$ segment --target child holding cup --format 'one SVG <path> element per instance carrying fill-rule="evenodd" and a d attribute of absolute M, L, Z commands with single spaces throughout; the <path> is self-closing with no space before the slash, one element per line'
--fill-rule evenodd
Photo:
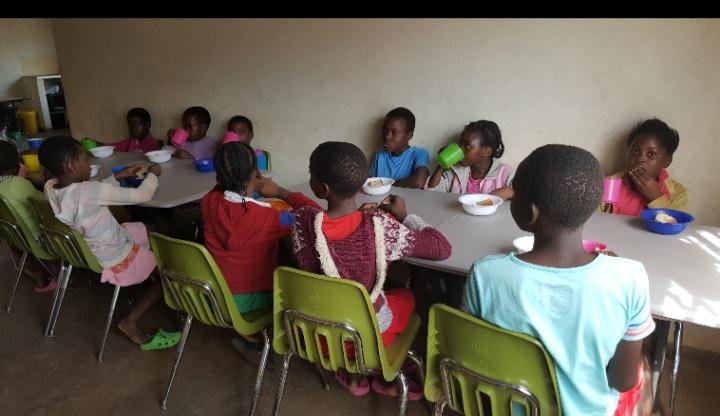
<path fill-rule="evenodd" d="M 254 136 L 252 121 L 247 117 L 240 115 L 235 115 L 228 121 L 227 130 L 221 144 L 239 141 L 249 145 Z M 257 166 L 259 170 L 264 171 L 270 170 L 266 154 L 261 148 L 255 148 L 254 151 L 257 158 Z"/>
<path fill-rule="evenodd" d="M 182 128 L 172 129 L 168 130 L 168 135 L 171 145 L 177 149 L 173 155 L 175 157 L 185 159 L 199 159 L 212 158 L 214 154 L 216 146 L 215 140 L 208 136 L 207 133 L 211 120 L 208 110 L 203 107 L 198 106 L 194 106 L 185 110 L 182 117 Z"/>

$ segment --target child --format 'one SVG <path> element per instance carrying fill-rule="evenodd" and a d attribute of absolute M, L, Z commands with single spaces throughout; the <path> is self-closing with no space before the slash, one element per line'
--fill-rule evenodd
<path fill-rule="evenodd" d="M 496 195 L 504 199 L 509 199 L 514 194 L 511 185 L 513 173 L 512 167 L 498 160 L 504 153 L 504 146 L 500 130 L 497 124 L 491 121 L 481 120 L 469 124 L 464 128 L 460 140 L 460 146 L 464 152 L 464 159 L 451 169 L 445 170 L 439 165 L 428 183 L 428 189 L 445 192 L 464 193 L 482 193 Z"/>
<path fill-rule="evenodd" d="M 407 215 L 404 199 L 393 195 L 389 204 L 379 206 L 381 210 L 358 211 L 355 196 L 366 180 L 367 162 L 363 152 L 353 144 L 341 142 L 325 142 L 315 149 L 310 158 L 310 185 L 316 197 L 327 200 L 328 210 L 324 212 L 316 206 L 305 206 L 296 211 L 293 233 L 293 251 L 300 268 L 315 273 L 355 280 L 365 286 L 375 309 L 384 345 L 390 345 L 396 336 L 404 331 L 414 308 L 414 297 L 408 289 L 383 290 L 388 263 L 408 257 L 415 257 L 440 260 L 448 258 L 451 253 L 450 244 L 440 232 L 424 223 L 418 215 Z M 343 369 L 335 373 L 335 378 L 355 396 L 363 395 L 370 391 L 366 377 L 349 377 Z M 372 384 L 373 389 L 380 394 L 397 395 L 394 386 L 389 386 L 377 377 Z M 422 398 L 421 387 L 411 383 L 410 400 Z"/>
<path fill-rule="evenodd" d="M 57 280 L 44 274 L 36 263 L 39 259 L 33 258 L 33 253 L 37 253 L 41 258 L 48 259 L 54 257 L 46 251 L 40 243 L 41 232 L 29 201 L 28 196 L 43 197 L 42 193 L 33 187 L 31 182 L 19 175 L 20 166 L 18 150 L 13 143 L 6 141 L 0 141 L 0 195 L 4 197 L 11 209 L 15 213 L 32 249 L 25 266 L 25 273 L 30 276 L 36 281 L 35 292 L 46 292 L 53 291 L 57 286 Z M 18 259 L 22 254 L 13 248 L 11 253 Z"/>
<path fill-rule="evenodd" d="M 228 122 L 227 131 L 236 133 L 239 137 L 239 140 L 244 143 L 249 145 L 254 136 L 252 121 L 247 117 L 240 115 L 235 115 Z M 267 159 L 262 149 L 256 148 L 254 151 L 257 157 L 258 169 L 268 171 L 268 166 Z M 228 143 L 224 139 L 223 144 Z"/>
<path fill-rule="evenodd" d="M 231 142 L 220 147 L 214 157 L 218 186 L 201 199 L 201 209 L 204 228 L 205 245 L 217 263 L 227 282 L 240 314 L 272 306 L 273 273 L 278 264 L 280 239 L 290 234 L 294 216 L 287 212 L 279 212 L 266 203 L 248 197 L 257 189 L 265 196 L 284 199 L 295 209 L 308 204 L 319 209 L 318 205 L 301 193 L 290 193 L 270 180 L 261 178 L 257 169 L 255 154 L 251 147 L 243 142 Z M 261 349 L 260 339 L 255 335 L 244 338 L 246 343 L 239 340 L 233 343 L 244 353 Z"/>
<path fill-rule="evenodd" d="M 643 380 L 638 374 L 642 364 L 642 340 L 656 328 L 650 313 L 648 277 L 642 264 L 633 260 L 583 251 L 582 244 L 582 228 L 601 200 L 603 178 L 599 163 L 591 153 L 573 146 L 547 145 L 534 150 L 519 166 L 513 182 L 515 194 L 511 202 L 511 214 L 520 229 L 534 233 L 534 248 L 525 254 L 493 255 L 477 260 L 469 272 L 462 307 L 469 313 L 508 330 L 525 333 L 539 339 L 554 359 L 563 413 L 569 415 L 608 415 L 618 407 L 618 391 L 639 390 Z"/>
<path fill-rule="evenodd" d="M 637 125 L 630 134 L 628 141 L 627 158 L 627 172 L 615 173 L 612 177 L 622 179 L 619 201 L 613 204 L 611 213 L 634 216 L 638 216 L 646 208 L 667 208 L 679 210 L 687 210 L 687 191 L 683 185 L 669 178 L 667 167 L 671 164 L 673 156 L 679 144 L 679 137 L 678 132 L 659 119 L 649 119 Z"/>
<path fill-rule="evenodd" d="M 386 116 L 382 132 L 384 145 L 382 149 L 377 152 L 371 166 L 369 176 L 374 177 L 389 177 L 395 180 L 394 186 L 413 188 L 423 188 L 429 175 L 429 154 L 426 149 L 410 146 L 409 142 L 413 135 L 415 124 L 415 116 L 408 108 L 399 107 L 390 111 Z"/>
<path fill-rule="evenodd" d="M 158 186 L 158 176 L 162 173 L 159 165 L 150 166 L 146 177 L 137 190 L 89 180 L 91 170 L 87 155 L 80 143 L 71 137 L 57 136 L 45 140 L 39 150 L 40 164 L 55 177 L 45 183 L 45 193 L 57 218 L 83 235 L 90 249 L 103 269 L 100 281 L 122 286 L 135 285 L 146 280 L 156 267 L 154 256 L 150 251 L 146 227 L 141 223 L 125 223 L 120 225 L 110 212 L 108 206 L 140 203 L 150 201 Z M 180 333 L 159 330 L 153 338 L 145 334 L 138 325 L 138 320 L 161 296 L 161 282 L 154 282 L 148 288 L 142 300 L 137 303 L 128 316 L 119 322 L 118 327 L 124 334 L 144 350 L 168 348 L 173 346 L 179 341 Z M 138 166 L 132 166 L 114 176 L 119 179 L 136 175 Z"/>
<path fill-rule="evenodd" d="M 127 112 L 127 121 L 129 137 L 119 142 L 113 144 L 116 151 L 124 152 L 143 153 L 159 150 L 163 145 L 150 134 L 151 123 L 151 118 L 149 112 L 143 108 L 133 108 Z"/>
<path fill-rule="evenodd" d="M 186 143 L 175 151 L 174 156 L 179 158 L 188 159 L 199 159 L 212 158 L 214 154 L 216 145 L 215 140 L 206 135 L 211 122 L 211 116 L 206 108 L 199 106 L 194 106 L 185 110 L 182 117 L 182 125 L 189 135 Z M 174 129 L 168 130 L 168 139 L 172 137 Z"/>

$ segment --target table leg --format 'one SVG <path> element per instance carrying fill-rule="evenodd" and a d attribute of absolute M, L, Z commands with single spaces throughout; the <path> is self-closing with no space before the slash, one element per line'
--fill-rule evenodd
<path fill-rule="evenodd" d="M 654 340 L 652 359 L 652 382 L 654 403 L 653 404 L 654 409 L 658 408 L 659 404 L 659 384 L 664 366 L 669 332 L 670 321 L 658 319 L 656 319 L 656 327 L 654 332 L 652 335 Z"/>
<path fill-rule="evenodd" d="M 677 378 L 680 362 L 682 342 L 684 326 L 682 321 L 675 321 L 675 339 L 673 363 L 671 377 L 671 385 L 670 398 L 669 415 L 672 416 L 674 415 L 675 406 L 676 390 Z"/>

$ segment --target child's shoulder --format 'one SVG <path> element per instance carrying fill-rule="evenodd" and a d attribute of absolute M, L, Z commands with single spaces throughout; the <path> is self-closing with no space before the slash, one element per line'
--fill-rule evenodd
<path fill-rule="evenodd" d="M 481 270 L 487 268 L 494 268 L 497 264 L 502 263 L 509 261 L 510 254 L 497 254 L 493 255 L 490 255 L 476 259 L 472 266 L 470 270 Z"/>

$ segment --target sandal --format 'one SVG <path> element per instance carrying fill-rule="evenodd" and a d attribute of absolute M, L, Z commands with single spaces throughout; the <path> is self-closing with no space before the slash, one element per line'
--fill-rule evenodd
<path fill-rule="evenodd" d="M 392 387 L 397 383 L 387 383 L 383 378 L 378 376 L 379 377 L 373 377 L 371 384 L 372 390 L 381 395 L 395 397 L 400 393 L 398 392 L 391 392 Z M 408 392 L 407 397 L 409 401 L 417 401 L 423 399 L 423 388 L 418 382 L 406 376 L 406 379 L 408 383 Z"/>
<path fill-rule="evenodd" d="M 353 396 L 360 397 L 365 395 L 369 393 L 370 387 L 367 377 L 363 376 L 363 377 L 357 385 L 356 387 L 352 388 L 350 386 L 349 375 L 345 369 L 340 368 L 335 372 L 334 376 L 338 383 L 347 389 Z"/>
<path fill-rule="evenodd" d="M 53 278 L 51 278 L 46 285 L 41 287 L 39 286 L 34 286 L 33 288 L 34 292 L 39 293 L 41 293 L 53 291 L 58 287 L 58 283 L 57 279 Z"/>
<path fill-rule="evenodd" d="M 160 329 L 153 337 L 149 342 L 140 345 L 140 349 L 144 351 L 148 351 L 165 349 L 170 348 L 176 345 L 180 340 L 181 336 L 181 332 L 166 332 Z"/>

